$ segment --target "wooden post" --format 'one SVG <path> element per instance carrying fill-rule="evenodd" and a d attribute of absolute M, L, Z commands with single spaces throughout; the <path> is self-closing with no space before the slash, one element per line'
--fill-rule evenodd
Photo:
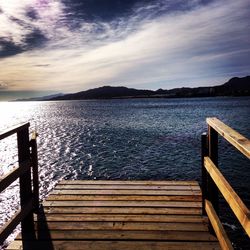
<path fill-rule="evenodd" d="M 208 156 L 208 140 L 207 133 L 203 133 L 201 136 L 201 162 L 202 180 L 202 212 L 204 216 L 206 214 L 205 207 L 205 199 L 207 199 L 207 192 L 208 192 L 207 188 L 207 184 L 208 174 L 204 166 L 204 157 L 207 156 Z"/>
<path fill-rule="evenodd" d="M 33 172 L 32 170 L 33 176 L 33 204 L 34 212 L 36 212 L 37 213 L 39 209 L 39 184 L 38 167 L 38 161 L 37 148 L 36 133 L 34 132 L 32 136 L 32 138 L 30 142 L 31 150 L 31 156 L 32 166 Z"/>
<path fill-rule="evenodd" d="M 30 160 L 29 139 L 29 127 L 27 126 L 21 130 L 17 132 L 18 157 L 19 163 L 19 164 L 26 161 Z M 20 199 L 21 209 L 23 209 L 28 202 L 32 199 L 31 173 L 31 168 L 29 168 L 24 174 L 20 176 Z M 31 212 L 26 218 L 22 220 L 21 224 L 22 232 L 22 239 L 33 239 L 35 238 L 34 227 L 34 220 L 33 215 Z"/>
<path fill-rule="evenodd" d="M 208 126 L 208 154 L 213 163 L 218 167 L 218 134 L 212 127 Z M 219 200 L 218 189 L 216 185 L 213 181 L 211 177 L 209 175 L 208 180 L 208 198 L 211 202 L 217 214 L 219 214 Z"/>

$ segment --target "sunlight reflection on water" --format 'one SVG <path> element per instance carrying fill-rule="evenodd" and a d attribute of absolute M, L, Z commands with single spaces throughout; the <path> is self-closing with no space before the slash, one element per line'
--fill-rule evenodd
<path fill-rule="evenodd" d="M 152 180 L 171 179 L 200 180 L 200 134 L 208 129 L 204 120 L 209 116 L 215 116 L 236 129 L 245 136 L 250 137 L 248 122 L 250 111 L 250 102 L 248 98 L 213 98 L 201 99 L 195 98 L 193 99 L 182 99 L 164 100 L 164 99 L 88 101 L 56 102 L 24 102 L 0 103 L 0 131 L 26 121 L 31 123 L 30 131 L 36 130 L 39 134 L 38 141 L 40 188 L 41 198 L 44 198 L 60 179 L 148 179 Z M 243 198 L 250 205 L 250 198 L 247 194 L 250 190 L 248 183 L 250 178 L 249 163 L 236 155 L 238 161 L 232 161 L 230 157 L 235 157 L 235 153 L 232 153 L 224 142 L 221 154 L 221 169 Z M 0 142 L 0 176 L 11 170 L 17 161 L 15 135 Z M 19 196 L 16 182 L 12 189 L 7 190 L 0 195 L 1 204 L 0 209 L 0 226 L 18 206 Z"/>

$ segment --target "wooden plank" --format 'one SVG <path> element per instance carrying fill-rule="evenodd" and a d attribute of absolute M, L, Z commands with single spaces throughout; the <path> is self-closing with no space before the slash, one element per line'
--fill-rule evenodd
<path fill-rule="evenodd" d="M 49 239 L 50 240 L 73 240 L 71 239 L 78 240 L 154 240 L 187 241 L 217 241 L 217 238 L 207 232 L 203 232 L 183 231 L 159 231 L 127 230 L 69 230 L 65 231 L 59 230 L 52 230 L 48 233 L 42 231 L 38 231 L 40 239 L 43 240 Z M 20 235 L 16 238 L 20 240 Z"/>
<path fill-rule="evenodd" d="M 204 164 L 207 170 L 210 175 L 227 202 L 236 216 L 250 238 L 250 212 L 249 210 L 242 201 L 218 169 L 214 164 L 209 157 L 205 157 L 204 160 Z"/>
<path fill-rule="evenodd" d="M 107 200 L 112 201 L 110 200 L 123 201 L 201 201 L 201 196 L 183 196 L 181 195 L 177 196 L 171 195 L 173 196 L 164 196 L 158 195 L 160 196 L 139 195 L 118 195 L 120 196 L 114 195 L 55 195 L 53 194 L 46 198 L 46 201 L 90 201 Z"/>
<path fill-rule="evenodd" d="M 82 190 L 86 189 L 90 190 L 97 189 L 105 190 L 109 189 L 120 190 L 200 190 L 200 187 L 198 186 L 188 186 L 182 185 L 184 186 L 170 185 L 154 185 L 156 186 L 150 185 L 102 185 L 66 185 L 68 184 L 62 185 L 58 184 L 55 188 L 55 190 L 69 189 L 73 189 L 77 190 L 78 189 Z"/>
<path fill-rule="evenodd" d="M 197 186 L 199 185 L 197 181 L 153 181 L 149 181 L 129 180 L 121 181 L 119 180 L 63 180 L 58 183 L 64 185 L 66 185 L 64 184 L 73 185 L 118 185 L 163 185 L 178 185 L 176 186 L 182 185 L 180 186 L 187 185 Z"/>
<path fill-rule="evenodd" d="M 33 207 L 32 200 L 28 201 L 21 210 L 19 209 L 12 217 L 0 230 L 0 246 L 4 241 L 13 231 L 20 222 L 32 211 Z"/>
<path fill-rule="evenodd" d="M 210 126 L 214 129 L 223 137 L 230 143 L 235 147 L 249 159 L 250 159 L 250 141 L 239 133 L 228 126 L 216 118 L 214 117 L 210 118 L 206 118 L 208 119 L 206 120 L 209 126 Z"/>
<path fill-rule="evenodd" d="M 31 163 L 30 160 L 26 160 L 25 162 L 21 162 L 19 165 L 19 167 L 14 168 L 11 172 L 1 177 L 0 178 L 0 192 L 1 192 L 7 188 L 10 185 L 18 178 L 22 175 L 26 173 L 29 169 L 31 167 Z"/>
<path fill-rule="evenodd" d="M 45 201 L 43 204 L 44 207 L 97 207 L 182 207 L 197 208 L 201 208 L 201 202 L 196 202 L 168 201 Z"/>
<path fill-rule="evenodd" d="M 153 250 L 151 249 L 158 250 L 164 250 L 168 249 L 171 250 L 178 250 L 182 249 L 189 250 L 212 250 L 210 249 L 216 250 L 220 250 L 219 244 L 216 242 L 170 242 L 148 241 L 79 241 L 75 241 L 69 240 L 67 241 L 54 241 L 50 243 L 45 241 L 29 242 L 29 249 L 43 250 L 47 249 L 62 250 L 118 250 L 116 249 L 123 250 Z M 16 241 L 11 243 L 7 250 L 20 250 L 22 246 L 22 241 Z"/>
<path fill-rule="evenodd" d="M 136 214 L 137 215 L 129 214 L 126 215 L 122 214 L 46 214 L 46 216 L 40 218 L 39 216 L 39 221 L 43 221 L 43 220 L 48 222 L 57 221 L 70 221 L 74 222 L 79 221 L 110 221 L 117 222 L 115 221 L 125 222 L 123 221 L 132 222 L 177 222 L 175 223 L 184 222 L 199 223 L 203 223 L 207 224 L 208 220 L 207 217 L 198 216 L 190 215 L 158 215 L 152 214 L 154 215 L 142 214 L 144 215 Z M 37 221 L 37 217 L 35 217 L 35 221 Z"/>
<path fill-rule="evenodd" d="M 66 230 L 64 231 L 71 230 L 127 230 L 160 231 L 164 230 L 169 231 L 196 231 L 194 232 L 203 231 L 208 231 L 208 226 L 204 223 L 187 223 L 179 222 L 181 223 L 173 222 L 134 222 L 120 221 L 116 222 L 114 221 L 88 222 L 76 221 L 78 222 L 68 221 L 53 222 L 41 221 L 36 222 L 36 229 L 39 230 Z"/>
<path fill-rule="evenodd" d="M 150 207 L 96 207 L 44 207 L 44 211 L 50 213 L 55 213 L 59 214 L 63 213 L 78 214 L 128 214 L 177 214 L 196 215 L 200 215 L 201 213 L 201 208 L 182 208 L 178 207 L 172 208 Z"/>
<path fill-rule="evenodd" d="M 162 249 L 168 249 L 168 245 L 164 245 L 165 243 L 170 244 L 170 249 L 191 249 L 207 249 L 211 249 L 211 246 L 218 249 L 218 243 L 216 238 L 208 232 L 208 219 L 201 216 L 201 192 L 198 185 L 156 185 L 134 184 L 132 189 L 110 189 L 118 186 L 121 188 L 131 186 L 123 183 L 111 185 L 105 184 L 92 184 L 88 183 L 87 185 L 100 189 L 72 189 L 54 190 L 44 203 L 43 208 L 44 214 L 35 219 L 36 229 L 36 236 L 39 240 L 39 244 L 29 247 L 29 242 L 27 238 L 24 242 L 25 249 L 62 249 L 74 249 L 74 247 L 82 247 L 86 242 L 90 242 L 92 249 L 105 249 L 102 244 L 98 245 L 98 242 L 117 242 L 117 248 L 109 244 L 105 245 L 107 249 L 121 249 L 127 241 L 129 245 L 123 247 L 131 250 L 130 246 L 141 243 L 141 249 L 146 249 L 150 244 L 156 250 L 158 242 L 162 244 Z M 73 187 L 81 186 L 81 188 L 86 185 L 80 184 L 72 184 Z M 165 186 L 167 188 L 177 188 L 177 190 L 164 190 Z M 178 187 L 183 187 L 183 189 L 178 189 Z M 104 185 L 106 189 L 102 190 Z M 20 239 L 21 235 L 16 238 Z M 140 245 L 135 248 L 137 250 Z"/>
<path fill-rule="evenodd" d="M 212 205 L 210 201 L 206 200 L 205 203 L 205 209 L 212 225 L 216 235 L 220 243 L 221 248 L 224 250 L 233 250 L 233 248 L 231 242 L 230 242 L 226 233 Z"/>
<path fill-rule="evenodd" d="M 199 190 L 195 191 L 191 190 L 133 190 L 131 193 L 131 190 L 111 190 L 113 189 L 107 190 L 98 189 L 94 190 L 74 190 L 68 189 L 70 190 L 64 189 L 61 190 L 59 189 L 51 191 L 52 196 L 53 195 L 57 194 L 66 195 L 118 195 L 116 196 L 123 195 L 143 195 L 156 196 L 161 195 L 166 196 L 170 196 L 175 195 L 173 196 L 182 195 L 187 195 L 192 196 L 197 195 L 201 196 L 201 191 Z"/>
<path fill-rule="evenodd" d="M 23 123 L 25 124 L 21 124 L 17 126 L 10 128 L 5 131 L 1 132 L 0 136 L 0 140 L 1 140 L 16 133 L 21 131 L 29 127 L 30 125 L 30 123 Z"/>

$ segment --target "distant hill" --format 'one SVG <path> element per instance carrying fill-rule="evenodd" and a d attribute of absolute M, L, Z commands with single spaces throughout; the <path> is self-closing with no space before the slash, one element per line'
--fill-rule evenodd
<path fill-rule="evenodd" d="M 134 97 L 148 97 L 152 96 L 155 92 L 150 90 L 140 90 L 129 88 L 123 87 L 119 87 L 103 86 L 103 87 L 92 89 L 86 91 L 82 91 L 77 93 L 64 95 L 52 99 L 55 100 L 71 100 L 92 99 L 103 99 L 120 98 L 127 97 L 125 98 Z"/>
<path fill-rule="evenodd" d="M 156 92 L 161 95 L 165 97 L 200 97 L 221 96 L 249 96 L 250 94 L 250 76 L 248 76 L 241 78 L 235 77 L 231 79 L 227 82 L 221 85 L 217 86 L 208 87 L 186 88 L 177 88 L 169 90 L 157 90 Z"/>
<path fill-rule="evenodd" d="M 231 79 L 227 82 L 221 85 L 217 86 L 208 87 L 186 88 L 178 88 L 167 90 L 160 89 L 155 91 L 149 90 L 140 90 L 131 88 L 123 87 L 117 87 L 105 86 L 75 93 L 62 95 L 51 98 L 48 100 L 73 100 L 96 99 L 103 99 L 126 98 L 167 98 L 190 97 L 200 97 L 223 96 L 250 96 L 250 76 L 246 76 L 241 78 L 235 77 Z"/>
<path fill-rule="evenodd" d="M 57 93 L 59 94 L 54 94 L 40 97 L 26 98 L 13 100 L 16 101 L 41 101 L 50 100 L 54 98 L 61 97 L 59 96 L 64 96 L 64 94 L 62 93 Z"/>

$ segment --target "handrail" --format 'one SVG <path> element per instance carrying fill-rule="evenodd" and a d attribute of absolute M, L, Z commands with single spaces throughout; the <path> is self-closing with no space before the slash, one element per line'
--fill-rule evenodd
<path fill-rule="evenodd" d="M 239 133 L 228 126 L 222 122 L 218 119 L 214 117 L 210 118 L 207 118 L 207 124 L 211 127 L 216 131 L 230 143 L 235 147 L 243 154 L 249 159 L 250 159 L 250 140 L 246 138 Z"/>
<path fill-rule="evenodd" d="M 208 126 L 208 134 L 202 134 L 202 145 L 201 150 L 202 162 L 202 194 L 203 214 L 207 214 L 210 222 L 210 228 L 217 236 L 222 248 L 225 249 L 232 249 L 227 238 L 227 236 L 218 218 L 219 205 L 218 190 L 219 190 L 229 205 L 249 237 L 250 237 L 250 212 L 243 202 L 227 181 L 218 168 L 218 134 L 224 138 L 235 147 L 250 160 L 250 141 L 246 138 L 216 118 L 212 117 L 206 119 Z"/>
<path fill-rule="evenodd" d="M 20 131 L 21 131 L 26 128 L 28 128 L 30 125 L 30 123 L 24 123 L 18 126 L 16 126 L 1 133 L 0 136 L 0 140 L 1 140 L 14 134 L 19 132 Z"/>
<path fill-rule="evenodd" d="M 9 173 L 0 178 L 0 193 L 8 187 L 18 178 L 20 179 L 20 202 L 21 207 L 15 214 L 0 230 L 0 246 L 4 241 L 13 231 L 17 225 L 21 222 L 21 231 L 23 239 L 33 239 L 35 236 L 34 220 L 32 212 L 37 212 L 39 206 L 38 173 L 37 150 L 36 138 L 37 134 L 33 134 L 32 139 L 29 139 L 29 129 L 30 123 L 26 123 L 11 129 L 0 134 L 0 140 L 4 139 L 14 134 L 17 134 L 17 138 L 18 158 L 19 166 L 15 168 Z M 31 166 L 32 170 L 33 178 L 31 178 Z"/>
<path fill-rule="evenodd" d="M 209 219 L 210 220 L 216 235 L 223 250 L 233 250 L 233 248 L 229 239 L 224 229 L 222 224 L 219 219 L 210 201 L 206 200 L 205 201 L 205 209 Z"/>
<path fill-rule="evenodd" d="M 209 173 L 213 180 L 216 184 L 221 193 L 229 205 L 250 238 L 250 212 L 243 202 L 224 177 L 218 169 L 214 164 L 209 157 L 205 157 L 204 160 L 204 165 L 208 173 Z"/>
<path fill-rule="evenodd" d="M 30 160 L 20 163 L 20 166 L 15 168 L 9 173 L 0 178 L 0 192 L 2 192 L 4 190 L 13 183 L 13 182 L 27 171 L 28 171 L 31 165 L 31 164 Z"/>
<path fill-rule="evenodd" d="M 25 206 L 20 209 L 12 216 L 11 220 L 10 220 L 1 228 L 0 233 L 0 242 L 4 242 L 4 241 L 13 231 L 20 222 L 21 221 L 29 214 L 30 214 L 33 208 L 33 203 L 31 199 Z"/>

